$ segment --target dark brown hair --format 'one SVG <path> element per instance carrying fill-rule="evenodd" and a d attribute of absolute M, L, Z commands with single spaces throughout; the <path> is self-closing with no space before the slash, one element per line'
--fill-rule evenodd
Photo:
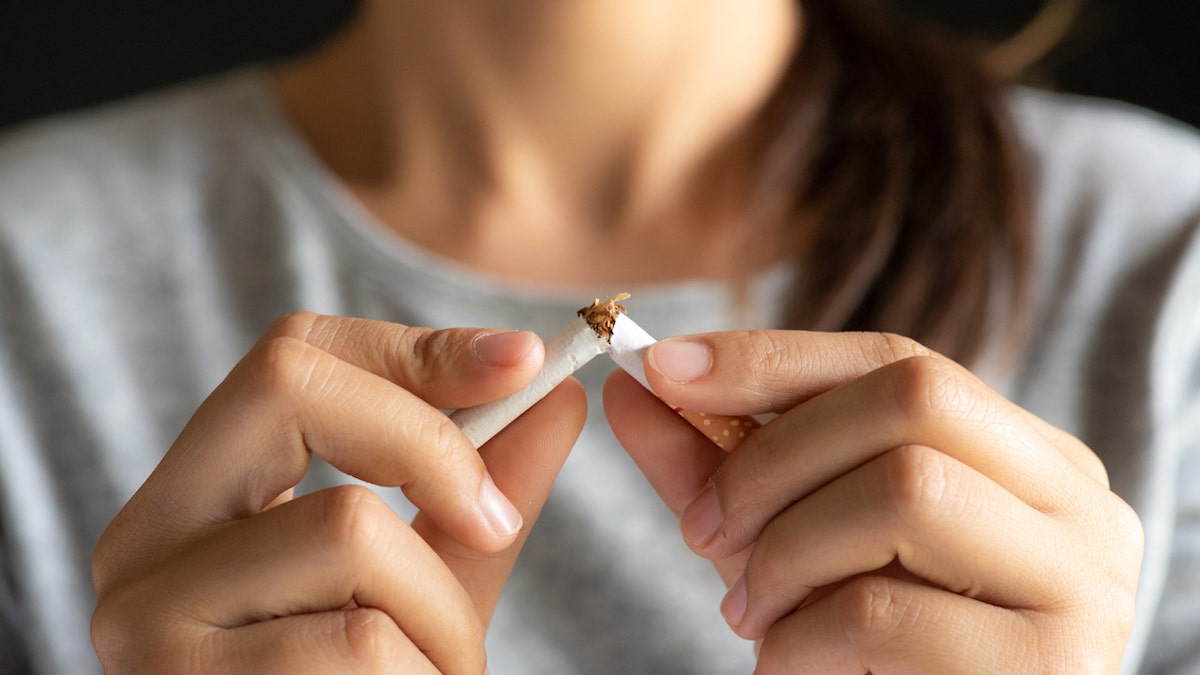
<path fill-rule="evenodd" d="M 1016 340 L 1027 311 L 1033 241 L 1023 155 L 1008 124 L 1002 82 L 984 69 L 980 51 L 905 21 L 870 0 L 804 0 L 803 39 L 777 91 L 754 127 L 753 220 L 784 232 L 786 241 L 801 260 L 800 288 L 795 289 L 786 323 L 795 328 L 900 332 L 965 363 L 978 355 L 992 336 Z M 787 241 L 787 231 L 804 233 L 797 241 Z"/>

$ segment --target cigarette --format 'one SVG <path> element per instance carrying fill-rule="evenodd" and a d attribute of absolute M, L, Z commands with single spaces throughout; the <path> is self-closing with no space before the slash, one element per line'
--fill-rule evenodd
<path fill-rule="evenodd" d="M 657 341 L 629 317 L 624 307 L 617 303 L 630 297 L 626 292 L 603 301 L 596 299 L 590 306 L 580 309 L 576 316 L 545 344 L 545 359 L 542 369 L 529 385 L 506 398 L 456 411 L 449 417 L 478 448 L 540 400 L 564 380 L 598 355 L 606 352 L 617 365 L 627 372 L 652 393 L 643 365 L 646 350 Z M 731 451 L 761 425 L 753 417 L 716 415 L 686 410 L 663 401 L 720 448 Z"/>
<path fill-rule="evenodd" d="M 541 370 L 526 387 L 505 398 L 472 407 L 460 409 L 451 414 L 450 418 L 478 448 L 540 400 L 568 377 L 604 351 L 606 343 L 601 340 L 591 326 L 581 317 L 576 317 L 545 343 L 545 358 Z"/>
<path fill-rule="evenodd" d="M 645 375 L 644 364 L 645 352 L 657 341 L 622 311 L 615 318 L 608 352 L 613 361 L 647 389 L 654 393 Z M 732 451 L 756 429 L 762 425 L 751 416 L 731 416 L 712 414 L 687 410 L 663 400 L 663 402 L 723 450 Z"/>

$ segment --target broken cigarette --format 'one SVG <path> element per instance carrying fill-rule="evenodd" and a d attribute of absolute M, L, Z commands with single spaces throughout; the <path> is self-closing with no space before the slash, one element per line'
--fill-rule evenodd
<path fill-rule="evenodd" d="M 615 363 L 626 371 L 648 390 L 652 391 L 646 376 L 643 363 L 646 350 L 657 341 L 627 315 L 625 308 L 617 303 L 631 296 L 623 293 L 604 301 L 597 299 L 590 306 L 579 309 L 578 315 L 545 344 L 545 359 L 542 369 L 529 385 L 506 398 L 453 412 L 450 418 L 478 448 L 531 407 L 569 376 L 601 353 L 608 353 Z M 667 403 L 675 411 L 722 449 L 730 452 L 760 424 L 751 417 L 715 415 L 685 410 Z"/>

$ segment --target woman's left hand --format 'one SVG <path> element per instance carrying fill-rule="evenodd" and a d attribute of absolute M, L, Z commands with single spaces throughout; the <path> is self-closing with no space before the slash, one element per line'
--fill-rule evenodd
<path fill-rule="evenodd" d="M 649 351 L 647 374 L 656 392 L 675 406 L 718 414 L 780 414 L 726 455 L 620 371 L 606 385 L 605 408 L 615 433 L 680 520 L 683 536 L 694 552 L 713 561 L 730 588 L 720 609 L 737 634 L 760 642 L 758 673 L 1116 672 L 1131 628 L 1142 547 L 1141 526 L 1133 510 L 1111 491 L 1099 459 L 1081 442 L 1001 397 L 962 367 L 906 339 L 888 335 L 757 331 L 690 336 L 660 342 Z"/>

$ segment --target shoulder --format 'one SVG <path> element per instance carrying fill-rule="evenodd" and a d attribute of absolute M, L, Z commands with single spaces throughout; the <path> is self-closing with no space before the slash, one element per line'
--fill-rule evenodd
<path fill-rule="evenodd" d="M 0 135 L 0 315 L 58 317 L 66 325 L 74 314 L 125 316 L 133 307 L 168 307 L 191 288 L 201 288 L 263 249 L 245 243 L 257 233 L 249 226 L 272 218 L 275 198 L 261 164 L 258 138 L 281 125 L 261 71 L 246 69 L 96 108 L 21 125 Z"/>
<path fill-rule="evenodd" d="M 1163 162 L 1175 167 L 1187 166 L 1193 179 L 1200 179 L 1200 131 L 1184 123 L 1134 105 L 1111 100 L 1019 87 L 1010 91 L 1010 107 L 1020 135 L 1035 154 L 1047 159 L 1072 157 L 1100 161 L 1099 169 L 1107 168 L 1152 170 Z"/>
<path fill-rule="evenodd" d="M 1124 401 L 1120 392 L 1142 392 L 1142 397 L 1183 399 L 1185 385 L 1174 377 L 1169 362 L 1186 371 L 1200 360 L 1200 322 L 1196 321 L 1196 289 L 1200 279 L 1200 131 L 1131 105 L 1020 88 L 1011 94 L 1012 120 L 1031 164 L 1037 253 L 1034 281 L 1036 302 L 1030 357 L 1034 379 L 1048 372 L 1056 373 L 1057 381 L 1075 383 L 1075 390 L 1059 395 L 1120 401 L 1137 410 L 1144 401 Z"/>
<path fill-rule="evenodd" d="M 1196 312 L 1200 273 L 1200 131 L 1142 109 L 1121 103 L 1020 89 L 1013 94 L 1014 124 L 1032 162 L 1036 220 L 1038 227 L 1038 311 L 1034 339 L 1039 348 L 1079 367 L 1079 375 L 1089 380 L 1078 396 L 1121 402 L 1133 410 L 1149 402 L 1159 415 L 1171 415 L 1166 410 L 1188 405 L 1200 394 L 1200 313 Z M 1146 401 L 1123 400 L 1130 393 Z"/>
<path fill-rule="evenodd" d="M 1148 236 L 1151 230 L 1175 230 L 1193 226 L 1200 215 L 1200 130 L 1141 108 L 1119 102 L 1020 88 L 1011 93 L 1011 107 L 1017 132 L 1032 162 L 1039 212 L 1043 221 L 1079 220 L 1080 210 L 1090 212 L 1088 220 L 1106 223 Z"/>
<path fill-rule="evenodd" d="M 240 154 L 247 135 L 253 134 L 264 104 L 262 75 L 258 70 L 247 69 L 87 110 L 23 124 L 0 133 L 0 221 L 42 221 L 67 225 L 80 219 L 95 220 L 107 215 L 132 216 L 154 210 L 156 204 L 170 197 L 170 184 L 195 184 L 219 170 L 218 166 Z"/>
<path fill-rule="evenodd" d="M 1031 163 L 1035 203 L 1044 268 L 1065 281 L 1060 270 L 1065 267 L 1090 275 L 1089 287 L 1098 292 L 1148 266 L 1158 269 L 1161 282 L 1168 282 L 1169 270 L 1195 263 L 1187 253 L 1200 235 L 1200 131 L 1138 107 L 1110 101 L 1017 88 L 1010 97 L 1015 127 Z"/>
<path fill-rule="evenodd" d="M 248 204 L 265 192 L 253 147 L 262 130 L 277 122 L 263 71 L 247 68 L 102 106 L 19 125 L 0 134 L 0 259 L 9 259 L 27 278 L 33 273 L 66 281 L 91 272 L 108 275 L 123 260 L 131 266 L 165 264 L 168 254 L 195 240 L 202 225 L 211 224 L 214 213 L 226 213 L 233 204 Z M 244 217 L 224 219 L 244 223 Z"/>
<path fill-rule="evenodd" d="M 97 163 L 119 159 L 166 160 L 189 146 L 202 147 L 215 140 L 234 138 L 249 123 L 253 123 L 267 102 L 265 72 L 256 67 L 248 67 L 97 106 L 19 124 L 0 133 L 0 176 L 8 183 L 14 178 L 14 172 L 26 172 L 50 165 L 62 169 L 64 164 L 85 168 L 97 168 Z"/>

